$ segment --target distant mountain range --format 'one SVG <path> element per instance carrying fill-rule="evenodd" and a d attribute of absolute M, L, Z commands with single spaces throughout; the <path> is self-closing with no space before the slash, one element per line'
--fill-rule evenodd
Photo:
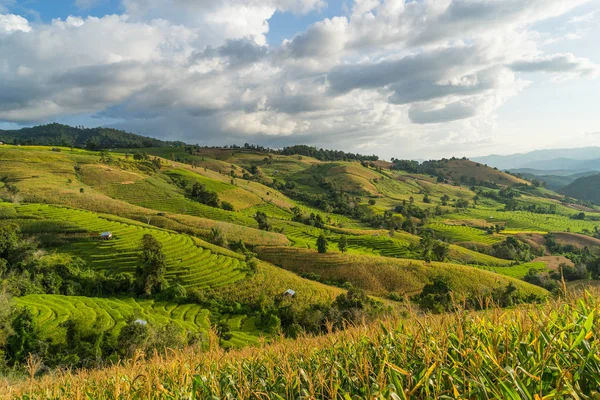
<path fill-rule="evenodd" d="M 598 172 L 600 172 L 600 147 L 581 147 L 583 148 L 538 150 L 532 152 L 508 155 L 494 155 L 472 158 L 472 160 L 481 163 L 520 175 L 527 179 L 536 179 L 542 181 L 549 189 L 562 192 L 572 197 L 595 202 L 600 201 L 595 192 L 590 194 L 588 190 L 584 190 L 586 185 L 598 182 Z"/>
<path fill-rule="evenodd" d="M 588 171 L 600 171 L 600 147 L 581 147 L 583 148 L 538 150 L 527 153 L 523 153 L 508 155 L 493 155 L 473 158 L 471 160 L 504 170 L 512 170 L 527 169 L 544 171 L 540 173 L 531 171 L 527 171 L 536 175 L 547 174 L 557 170 L 569 171 L 573 174 Z"/>

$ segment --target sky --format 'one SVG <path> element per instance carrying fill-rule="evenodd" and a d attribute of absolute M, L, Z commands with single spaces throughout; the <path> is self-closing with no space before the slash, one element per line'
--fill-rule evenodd
<path fill-rule="evenodd" d="M 419 159 L 524 152 L 536 149 L 600 145 L 600 0 L 115 0 L 0 0 L 0 129 L 12 129 L 52 122 L 91 127 L 109 126 L 157 138 L 209 145 L 254 143 L 276 148 L 299 143 L 382 156 Z"/>

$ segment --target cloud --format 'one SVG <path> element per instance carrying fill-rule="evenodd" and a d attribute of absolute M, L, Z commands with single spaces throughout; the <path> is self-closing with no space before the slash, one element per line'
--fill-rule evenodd
<path fill-rule="evenodd" d="M 5 34 L 16 32 L 30 32 L 31 28 L 28 21 L 24 18 L 20 16 L 12 14 L 0 14 L 0 34 L 4 33 Z"/>
<path fill-rule="evenodd" d="M 574 76 L 579 76 L 583 77 L 590 76 L 598 76 L 600 73 L 600 66 L 593 63 L 588 59 L 584 58 L 578 58 L 570 53 L 565 54 L 557 54 L 537 57 L 527 60 L 520 60 L 515 62 L 510 65 L 511 69 L 518 72 L 543 72 L 556 74 L 565 73 Z"/>
<path fill-rule="evenodd" d="M 409 117 L 414 123 L 421 124 L 439 123 L 460 120 L 472 117 L 476 115 L 477 109 L 472 105 L 460 102 L 455 102 L 436 109 L 428 110 L 418 106 L 412 106 L 409 110 Z"/>
<path fill-rule="evenodd" d="M 575 77 L 595 76 L 597 67 L 589 60 L 569 54 L 548 55 L 541 52 L 531 31 L 533 23 L 565 13 L 585 1 L 523 0 L 356 1 L 348 15 L 325 18 L 275 46 L 267 45 L 268 21 L 275 12 L 307 13 L 327 6 L 322 0 L 123 0 L 124 14 L 83 18 L 74 17 L 34 23 L 14 14 L 0 14 L 0 123 L 35 123 L 72 116 L 91 116 L 117 122 L 118 127 L 165 138 L 207 143 L 252 141 L 273 146 L 304 142 L 343 148 L 391 148 L 391 143 L 417 143 L 427 137 L 450 138 L 458 131 L 471 143 L 485 143 L 482 133 L 494 127 L 495 110 L 526 87 L 516 72 L 541 71 Z"/>
<path fill-rule="evenodd" d="M 585 14 L 572 17 L 567 21 L 567 23 L 572 24 L 589 23 L 595 21 L 598 10 L 594 10 Z"/>

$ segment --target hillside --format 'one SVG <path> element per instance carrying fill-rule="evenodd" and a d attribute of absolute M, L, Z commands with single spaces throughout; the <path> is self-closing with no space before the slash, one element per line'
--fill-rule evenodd
<path fill-rule="evenodd" d="M 454 159 L 446 162 L 438 169 L 444 176 L 465 184 L 473 182 L 491 182 L 496 184 L 505 185 L 527 184 L 527 181 L 511 175 L 499 170 L 487 167 L 487 166 L 470 160 Z"/>
<path fill-rule="evenodd" d="M 27 145 L 58 146 L 88 148 L 92 150 L 106 148 L 135 148 L 165 146 L 169 145 L 170 143 L 156 139 L 109 128 L 97 127 L 99 128 L 80 128 L 54 123 L 50 124 L 17 130 L 0 130 L 0 141 L 5 143 Z"/>
<path fill-rule="evenodd" d="M 117 359 L 127 360 L 140 351 L 165 357 L 175 349 L 213 350 L 245 347 L 343 330 L 350 325 L 397 317 L 398 313 L 439 313 L 454 309 L 453 301 L 461 299 L 469 310 L 544 301 L 560 291 L 561 264 L 567 264 L 566 281 L 596 276 L 599 210 L 589 207 L 565 202 L 564 195 L 487 166 L 464 159 L 448 159 L 419 163 L 404 160 L 382 161 L 373 157 L 300 146 L 276 150 L 252 146 L 220 148 L 152 143 L 152 147 L 137 147 L 136 137 L 124 136 L 124 148 L 101 148 L 4 144 L 0 148 L 0 281 L 5 289 L 0 300 L 8 303 L 13 325 L 27 320 L 38 343 L 48 343 L 44 350 L 32 342 L 27 351 L 39 355 L 49 369 L 101 367 Z M 9 338 L 17 325 L 5 334 L 0 319 L 0 354 L 22 374 L 28 353 L 16 350 Z M 88 134 L 75 128 L 55 126 L 40 141 L 64 135 Z"/>
<path fill-rule="evenodd" d="M 598 292 L 592 295 L 553 301 L 543 306 L 484 313 L 452 313 L 439 318 L 409 314 L 404 318 L 392 318 L 325 336 L 283 340 L 270 345 L 226 352 L 217 347 L 217 337 L 211 337 L 212 347 L 207 351 L 198 351 L 192 348 L 173 351 L 169 357 L 155 356 L 147 360 L 136 359 L 102 369 L 77 373 L 61 372 L 11 385 L 0 383 L 0 396 L 7 398 L 77 398 L 82 392 L 95 399 L 113 399 L 116 392 L 122 399 L 154 398 L 158 399 L 187 398 L 255 398 L 257 393 L 268 398 L 289 398 L 300 392 L 314 398 L 508 398 L 519 399 L 525 393 L 562 398 L 576 397 L 585 398 L 597 390 L 597 363 L 593 356 L 600 351 L 598 341 L 591 339 L 600 335 L 595 317 L 600 311 Z M 542 371 L 566 371 L 570 369 L 578 371 L 575 375 L 564 373 L 550 374 Z M 468 371 L 468 379 L 464 378 L 463 371 Z M 555 340 L 541 340 L 546 336 Z"/>
<path fill-rule="evenodd" d="M 561 192 L 568 196 L 578 199 L 588 201 L 598 205 L 600 205 L 600 173 L 595 175 L 587 176 L 579 178 L 561 189 Z"/>

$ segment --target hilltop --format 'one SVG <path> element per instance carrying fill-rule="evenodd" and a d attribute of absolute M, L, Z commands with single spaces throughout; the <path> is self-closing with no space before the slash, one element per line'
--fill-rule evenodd
<path fill-rule="evenodd" d="M 175 142 L 167 142 L 115 129 L 101 127 L 93 128 L 73 127 L 56 123 L 28 128 L 23 128 L 19 130 L 0 130 L 0 141 L 11 144 L 32 145 L 57 146 L 88 148 L 92 150 L 107 148 L 122 148 L 129 147 L 134 148 L 168 146 Z"/>

